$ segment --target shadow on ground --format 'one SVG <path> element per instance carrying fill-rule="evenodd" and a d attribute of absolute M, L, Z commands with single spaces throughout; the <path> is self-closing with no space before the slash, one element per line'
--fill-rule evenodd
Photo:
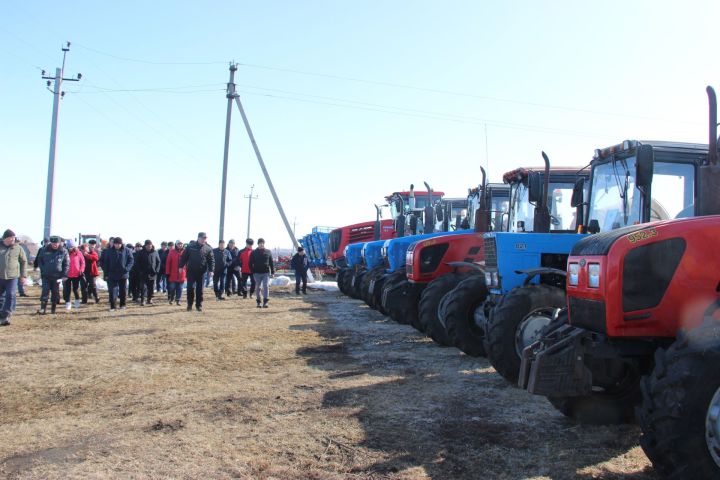
<path fill-rule="evenodd" d="M 470 358 L 453 349 L 439 347 L 408 326 L 397 324 L 361 303 L 339 295 L 325 294 L 308 296 L 301 310 L 314 316 L 320 323 L 295 325 L 293 329 L 313 329 L 326 339 L 326 345 L 296 350 L 311 367 L 327 371 L 331 381 L 323 399 L 323 407 L 329 409 L 348 407 L 363 429 L 365 440 L 357 447 L 386 453 L 385 459 L 355 473 L 384 476 L 420 467 L 432 478 L 521 478 L 544 476 L 555 479 L 582 478 L 641 480 L 657 478 L 638 447 L 639 429 L 635 426 L 590 427 L 574 424 L 557 412 L 542 398 L 532 396 L 507 384 L 483 359 Z M 372 377 L 361 386 L 343 387 L 337 383 L 365 375 Z"/>

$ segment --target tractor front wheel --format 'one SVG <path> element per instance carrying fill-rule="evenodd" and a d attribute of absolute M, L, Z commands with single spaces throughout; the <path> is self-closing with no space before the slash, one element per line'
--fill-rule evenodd
<path fill-rule="evenodd" d="M 673 479 L 696 478 L 720 478 L 720 367 L 720 324 L 714 323 L 701 326 L 688 332 L 680 332 L 677 339 L 667 351 L 657 350 L 655 357 L 655 367 L 650 376 L 644 378 L 641 386 L 643 401 L 637 412 L 642 433 L 640 444 L 654 466 L 662 476 Z"/>
<path fill-rule="evenodd" d="M 364 300 L 366 304 L 372 308 L 375 308 L 372 301 L 372 292 L 370 292 L 369 287 L 372 280 L 377 281 L 385 272 L 385 265 L 380 265 L 375 267 L 374 267 L 364 275 L 360 287 L 360 297 Z"/>
<path fill-rule="evenodd" d="M 542 330 L 549 325 L 557 311 L 566 305 L 565 293 L 562 289 L 546 285 L 531 285 L 516 288 L 501 297 L 490 313 L 485 334 L 485 348 L 487 357 L 497 372 L 513 385 L 517 386 L 523 349 L 538 339 Z"/>
<path fill-rule="evenodd" d="M 419 311 L 418 316 L 419 329 L 426 334 L 441 346 L 453 346 L 449 339 L 444 325 L 439 321 L 438 314 L 438 308 L 441 301 L 445 295 L 456 287 L 460 281 L 467 277 L 469 274 L 453 273 L 448 273 L 430 282 L 422 294 L 418 307 Z"/>
<path fill-rule="evenodd" d="M 473 275 L 459 283 L 452 291 L 448 293 L 444 301 L 445 305 L 445 326 L 447 330 L 448 339 L 453 342 L 455 346 L 468 355 L 476 357 L 485 356 L 484 343 L 484 303 L 488 295 L 484 275 Z"/>

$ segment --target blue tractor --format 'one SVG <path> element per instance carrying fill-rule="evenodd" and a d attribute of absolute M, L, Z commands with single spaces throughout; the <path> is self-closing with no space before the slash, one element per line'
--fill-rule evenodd
<path fill-rule="evenodd" d="M 386 197 L 391 214 L 395 236 L 402 236 L 413 235 L 437 229 L 435 221 L 435 213 L 440 205 L 445 205 L 442 192 L 435 192 L 425 183 L 428 192 L 415 192 L 414 185 L 410 185 L 410 191 L 396 192 Z M 338 285 L 341 292 L 353 298 L 360 299 L 364 276 L 369 270 L 362 260 L 362 249 L 366 242 L 356 242 L 346 245 L 345 250 L 345 257 L 348 261 L 346 267 L 338 274 Z M 378 222 L 380 217 L 380 207 L 376 206 Z M 375 241 L 380 240 L 376 236 Z"/>
<path fill-rule="evenodd" d="M 508 223 L 510 231 L 485 233 L 484 238 L 484 262 L 472 265 L 481 273 L 465 279 L 443 297 L 438 308 L 439 325 L 444 328 L 444 337 L 449 345 L 454 345 L 470 356 L 485 356 L 485 336 L 488 316 L 499 296 L 526 282 L 556 288 L 563 284 L 565 265 L 570 249 L 583 235 L 575 232 L 582 223 L 584 180 L 589 175 L 580 167 L 550 168 L 549 160 L 543 151 L 545 168 L 521 168 L 506 173 L 503 177 L 504 182 L 510 185 L 510 207 Z M 559 289 L 554 296 L 549 296 L 548 305 L 561 307 L 565 294 Z M 502 268 L 498 269 L 498 258 L 502 258 Z M 465 262 L 456 262 L 458 266 Z"/>
<path fill-rule="evenodd" d="M 481 186 L 470 191 L 468 197 L 454 204 L 449 202 L 445 210 L 441 210 L 437 219 L 443 224 L 442 231 L 433 233 L 400 238 L 389 241 L 383 247 L 383 255 L 386 260 L 383 275 L 368 282 L 367 298 L 372 299 L 379 291 L 379 301 L 375 301 L 378 310 L 388 315 L 397 322 L 409 324 L 421 330 L 419 322 L 418 305 L 421 295 L 431 278 L 424 281 L 417 279 L 408 279 L 406 264 L 408 252 L 412 251 L 414 245 L 418 242 L 436 238 L 472 234 L 479 226 L 483 231 L 492 228 L 492 215 L 483 216 L 482 225 L 477 222 L 479 205 L 486 209 L 489 192 L 484 169 L 482 169 L 483 179 Z M 498 197 L 503 196 L 507 199 L 507 189 L 497 188 Z"/>

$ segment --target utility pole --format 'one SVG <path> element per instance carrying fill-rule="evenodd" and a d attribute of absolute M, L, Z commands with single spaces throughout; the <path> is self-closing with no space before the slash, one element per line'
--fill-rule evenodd
<path fill-rule="evenodd" d="M 227 100 L 226 125 L 225 133 L 223 166 L 221 192 L 220 218 L 219 227 L 219 235 L 218 240 L 224 240 L 225 204 L 226 206 L 226 190 L 228 163 L 230 135 L 232 104 L 233 99 L 236 95 L 235 89 L 234 76 L 237 69 L 237 64 L 231 63 L 229 67 L 230 73 L 230 78 L 228 83 L 226 96 Z"/>
<path fill-rule="evenodd" d="M 62 68 L 56 68 L 55 76 L 46 76 L 45 70 L 42 71 L 42 78 L 47 80 L 46 87 L 53 95 L 53 108 L 51 128 L 46 197 L 46 203 L 43 238 L 47 238 L 51 235 L 54 180 L 55 161 L 56 157 L 57 133 L 60 103 L 61 98 L 63 98 L 65 93 L 62 89 L 62 81 L 78 81 L 83 77 L 79 72 L 75 78 L 64 78 L 64 71 L 67 53 L 70 49 L 70 42 L 66 42 L 66 46 L 62 47 L 63 55 Z M 54 89 L 50 88 L 53 79 L 54 81 Z"/>
<path fill-rule="evenodd" d="M 239 110 L 247 131 L 250 140 L 254 150 L 262 171 L 272 195 L 282 219 L 287 232 L 291 238 L 294 247 L 298 247 L 299 245 L 290 227 L 289 223 L 273 185 L 256 142 L 244 110 L 238 94 L 235 94 L 234 99 Z"/>
<path fill-rule="evenodd" d="M 247 234 L 246 238 L 250 238 L 251 213 L 251 207 L 253 198 L 254 199 L 258 199 L 257 195 L 253 196 L 253 195 L 254 183 L 251 187 L 250 194 L 243 197 L 249 199 L 248 212 Z"/>

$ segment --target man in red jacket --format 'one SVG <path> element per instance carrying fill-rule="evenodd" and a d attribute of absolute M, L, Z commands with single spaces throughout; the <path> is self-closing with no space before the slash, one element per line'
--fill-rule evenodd
<path fill-rule="evenodd" d="M 85 260 L 85 268 L 84 275 L 81 280 L 82 303 L 86 305 L 91 294 L 97 304 L 99 300 L 95 279 L 99 276 L 99 271 L 97 265 L 99 258 L 99 256 L 96 250 L 97 244 L 96 240 L 90 239 L 87 245 L 83 245 L 83 253 Z"/>
<path fill-rule="evenodd" d="M 251 273 L 250 264 L 250 256 L 252 252 L 254 242 L 252 238 L 248 238 L 246 241 L 246 247 L 238 254 L 241 267 L 241 272 L 242 278 L 239 286 L 240 290 L 240 294 L 242 294 L 243 298 L 248 298 L 247 285 L 247 281 L 249 277 L 251 283 L 249 295 L 251 299 L 255 290 L 255 281 Z"/>

